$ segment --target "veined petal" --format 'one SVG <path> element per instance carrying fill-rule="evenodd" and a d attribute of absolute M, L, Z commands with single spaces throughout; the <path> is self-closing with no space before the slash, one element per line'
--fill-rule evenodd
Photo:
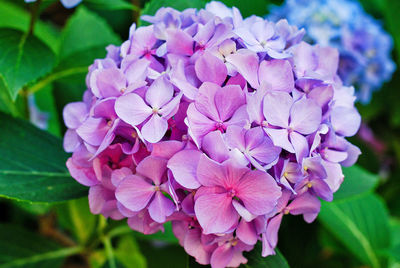
<path fill-rule="evenodd" d="M 129 175 L 125 179 L 121 181 L 116 190 L 115 195 L 117 200 L 123 205 L 127 208 L 133 211 L 139 211 L 146 207 L 154 194 L 154 186 L 145 181 L 144 179 L 136 175 Z"/>
<path fill-rule="evenodd" d="M 129 93 L 131 94 L 124 95 L 120 97 L 116 100 L 115 106 L 115 110 L 118 116 L 124 121 L 129 124 L 134 126 L 138 125 L 148 118 L 152 114 L 152 110 L 143 100 L 140 96 L 134 93 Z"/>

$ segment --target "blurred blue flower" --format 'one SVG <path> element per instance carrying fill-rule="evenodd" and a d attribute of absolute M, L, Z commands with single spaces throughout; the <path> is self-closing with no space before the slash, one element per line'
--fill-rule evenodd
<path fill-rule="evenodd" d="M 383 83 L 390 79 L 396 67 L 391 57 L 391 52 L 393 45 L 393 41 L 391 37 L 383 28 L 381 23 L 365 12 L 359 2 L 346 0 L 287 0 L 282 6 L 272 6 L 268 19 L 275 20 L 286 18 L 290 24 L 305 28 L 307 41 L 317 43 L 323 46 L 332 46 L 337 48 L 340 53 L 339 75 L 345 85 L 355 85 L 357 89 L 357 96 L 359 101 L 363 103 L 368 103 L 371 98 L 372 92 L 379 89 Z"/>
<path fill-rule="evenodd" d="M 60 1 L 64 6 L 66 8 L 71 8 L 79 4 L 82 0 L 60 0 Z M 26 3 L 36 2 L 36 0 L 25 0 Z"/>

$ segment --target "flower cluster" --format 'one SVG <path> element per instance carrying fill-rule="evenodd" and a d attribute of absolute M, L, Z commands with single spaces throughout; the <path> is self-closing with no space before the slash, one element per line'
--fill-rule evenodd
<path fill-rule="evenodd" d="M 64 119 L 68 128 L 64 140 L 65 150 L 74 154 L 66 162 L 70 173 L 78 182 L 89 187 L 89 203 L 91 212 L 115 219 L 125 218 L 132 229 L 148 234 L 163 230 L 163 223 L 171 220 L 174 233 L 185 250 L 201 264 L 210 264 L 214 267 L 237 266 L 247 261 L 242 252 L 251 250 L 258 241 L 262 241 L 262 256 L 274 254 L 280 224 L 284 214 L 303 215 L 307 222 L 313 221 L 319 212 L 321 199 L 331 201 L 343 179 L 341 165 L 352 166 L 360 153 L 359 149 L 344 139 L 357 133 L 361 118 L 354 106 L 354 88 L 343 86 L 336 73 L 339 59 L 337 49 L 301 42 L 304 32 L 292 26 L 285 20 L 274 23 L 255 16 L 244 19 L 236 8 L 231 9 L 218 2 L 211 2 L 202 10 L 189 9 L 179 12 L 170 8 L 162 8 L 153 16 L 143 16 L 152 25 L 138 28 L 131 26 L 129 39 L 119 47 L 109 46 L 106 59 L 97 59 L 89 69 L 86 81 L 88 89 L 85 93 L 82 102 L 70 103 L 64 109 Z"/>
<path fill-rule="evenodd" d="M 393 45 L 393 41 L 389 34 L 385 32 L 380 22 L 376 20 L 371 16 L 365 13 L 361 5 L 358 1 L 341 0 L 286 0 L 285 4 L 280 7 L 273 7 L 268 18 L 274 20 L 285 18 L 292 24 L 306 29 L 307 33 L 306 37 L 308 41 L 316 43 L 322 46 L 329 46 L 337 48 L 340 53 L 339 69 L 338 70 L 339 75 L 345 85 L 355 85 L 357 89 L 356 93 L 359 101 L 363 103 L 368 103 L 371 98 L 372 92 L 378 90 L 382 84 L 390 79 L 395 69 L 395 65 L 391 57 L 391 52 Z"/>

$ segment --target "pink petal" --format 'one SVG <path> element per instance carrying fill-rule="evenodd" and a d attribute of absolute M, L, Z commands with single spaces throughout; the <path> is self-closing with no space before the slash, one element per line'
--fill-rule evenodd
<path fill-rule="evenodd" d="M 196 73 L 199 79 L 203 82 L 212 82 L 216 84 L 221 85 L 225 81 L 227 74 L 227 70 L 226 66 L 222 60 L 213 55 L 209 52 L 205 51 L 203 55 L 198 58 L 195 64 Z"/>
<path fill-rule="evenodd" d="M 203 154 L 202 154 L 199 161 L 196 174 L 197 174 L 197 178 L 198 180 L 202 185 L 211 187 L 212 186 L 224 186 L 225 184 L 226 168 L 221 164 L 212 160 Z"/>
<path fill-rule="evenodd" d="M 159 109 L 171 100 L 173 96 L 174 90 L 172 84 L 166 79 L 164 75 L 156 79 L 147 90 L 146 93 L 146 102 L 150 104 L 153 108 Z"/>
<path fill-rule="evenodd" d="M 253 219 L 257 217 L 258 216 L 254 215 L 247 210 L 243 205 L 236 200 L 232 200 L 232 204 L 238 213 L 242 218 L 243 219 L 248 222 L 252 221 Z"/>
<path fill-rule="evenodd" d="M 221 90 L 221 87 L 218 85 L 210 82 L 206 82 L 201 85 L 199 89 L 198 94 L 196 97 L 195 104 L 196 109 L 201 113 L 206 116 L 213 120 L 218 121 L 220 117 L 217 109 L 215 100 L 215 96 L 217 92 Z"/>
<path fill-rule="evenodd" d="M 171 28 L 167 30 L 167 39 L 166 37 L 167 50 L 168 52 L 177 54 L 182 55 L 187 55 L 189 56 L 193 54 L 193 40 L 191 36 L 187 33 L 182 30 L 178 29 L 171 29 Z"/>
<path fill-rule="evenodd" d="M 225 268 L 231 261 L 234 255 L 234 251 L 233 246 L 229 243 L 224 243 L 224 244 L 218 247 L 212 254 L 210 263 L 213 268 Z"/>
<path fill-rule="evenodd" d="M 266 233 L 267 239 L 271 247 L 274 248 L 276 247 L 278 240 L 278 233 L 282 219 L 283 215 L 284 214 L 280 213 L 279 214 L 270 219 L 267 225 L 267 228 Z"/>
<path fill-rule="evenodd" d="M 142 178 L 136 175 L 130 175 L 120 182 L 116 190 L 115 195 L 117 200 L 123 205 L 127 208 L 133 211 L 139 211 L 146 207 L 150 200 L 154 194 L 154 186 L 149 183 Z"/>
<path fill-rule="evenodd" d="M 131 94 L 124 95 L 120 97 L 116 100 L 115 106 L 115 110 L 117 114 L 122 120 L 131 125 L 134 126 L 138 125 L 148 118 L 152 113 L 152 109 L 146 105 L 142 98 L 138 95 L 134 93 L 129 93 Z"/>
<path fill-rule="evenodd" d="M 308 193 L 305 193 L 301 195 L 296 197 L 287 207 L 288 211 L 293 215 L 298 215 L 308 213 L 306 214 L 313 213 L 318 213 L 320 209 L 320 202 L 317 197 L 314 196 Z"/>
<path fill-rule="evenodd" d="M 88 119 L 84 121 L 81 125 L 76 131 L 79 136 L 86 142 L 91 145 L 95 146 L 99 146 L 103 140 L 107 133 L 110 127 L 108 125 L 106 120 L 102 118 L 97 118 L 89 117 Z"/>
<path fill-rule="evenodd" d="M 63 141 L 63 147 L 66 152 L 73 152 L 78 148 L 81 143 L 81 140 L 74 129 L 68 129 L 65 133 Z"/>
<path fill-rule="evenodd" d="M 259 80 L 261 85 L 267 86 L 268 89 L 276 91 L 284 91 L 290 93 L 294 88 L 294 80 L 292 68 L 290 64 L 287 60 L 273 60 L 269 61 L 263 60 L 259 67 L 258 74 Z"/>
<path fill-rule="evenodd" d="M 122 180 L 129 175 L 132 175 L 132 171 L 131 169 L 126 167 L 121 167 L 123 168 L 117 169 L 112 171 L 111 176 L 111 181 L 114 186 L 117 187 Z"/>
<path fill-rule="evenodd" d="M 307 135 L 315 132 L 318 128 L 321 122 L 322 113 L 321 109 L 314 101 L 310 99 L 303 98 L 294 103 L 291 109 L 290 114 L 290 127 L 300 133 Z"/>
<path fill-rule="evenodd" d="M 175 154 L 168 162 L 167 166 L 172 172 L 176 181 L 181 185 L 189 189 L 196 189 L 201 186 L 197 180 L 196 175 L 197 167 L 200 157 L 203 154 L 199 151 L 193 150 L 184 150 Z"/>
<path fill-rule="evenodd" d="M 99 70 L 94 75 L 93 73 L 90 82 L 90 86 L 95 96 L 99 98 L 105 98 L 109 97 L 118 96 L 121 94 L 121 89 L 125 89 L 127 81 L 123 73 L 119 69 L 115 68 L 110 68 L 106 69 Z"/>
<path fill-rule="evenodd" d="M 187 112 L 187 120 L 189 129 L 189 133 L 192 138 L 198 147 L 200 147 L 203 137 L 208 133 L 214 130 L 215 130 L 215 122 L 211 120 L 198 111 L 195 107 L 193 103 L 189 105 Z"/>
<path fill-rule="evenodd" d="M 83 102 L 74 102 L 66 105 L 63 110 L 63 117 L 65 124 L 68 128 L 74 129 L 78 128 L 83 121 L 84 121 L 88 114 L 87 107 L 85 103 Z"/>
<path fill-rule="evenodd" d="M 217 130 L 209 133 L 205 136 L 202 142 L 201 147 L 204 152 L 214 160 L 221 163 L 222 162 L 228 159 L 230 153 L 228 148 L 224 140 L 221 132 Z"/>
<path fill-rule="evenodd" d="M 249 245 L 254 245 L 257 243 L 258 237 L 253 222 L 247 222 L 242 219 L 239 224 L 236 230 L 236 234 L 238 238 L 246 244 Z"/>
<path fill-rule="evenodd" d="M 185 144 L 182 142 L 174 140 L 167 140 L 169 141 L 164 141 L 153 144 L 153 148 L 151 154 L 152 156 L 164 158 L 169 159 L 178 152 L 182 150 L 184 148 Z"/>
<path fill-rule="evenodd" d="M 167 160 L 162 158 L 158 157 L 149 156 L 142 160 L 136 168 L 137 173 L 141 174 L 142 175 L 147 178 L 151 179 L 155 184 L 156 185 L 160 185 L 163 179 L 165 173 L 167 169 Z"/>
<path fill-rule="evenodd" d="M 236 112 L 238 108 L 245 104 L 245 96 L 240 86 L 236 85 L 230 85 L 223 87 L 218 90 L 215 95 L 215 105 L 218 111 L 219 117 L 218 117 L 221 121 L 225 121 L 232 117 L 232 115 Z"/>
<path fill-rule="evenodd" d="M 162 223 L 166 221 L 166 217 L 170 216 L 174 211 L 175 207 L 172 201 L 165 196 L 163 194 L 161 191 L 157 191 L 154 196 L 154 198 L 151 202 L 148 208 L 150 216 L 153 220 L 157 222 Z"/>
<path fill-rule="evenodd" d="M 141 131 L 143 138 L 147 141 L 151 143 L 155 143 L 160 141 L 163 137 L 168 129 L 168 123 L 166 119 L 161 117 L 157 114 L 153 114 L 150 118 L 142 127 Z"/>
<path fill-rule="evenodd" d="M 275 180 L 267 173 L 260 171 L 256 170 L 247 172 L 241 179 L 237 187 L 237 197 L 243 201 L 245 207 L 252 213 L 256 215 L 261 215 L 266 214 L 270 212 L 276 207 L 278 199 L 281 195 L 280 187 L 278 187 Z"/>
<path fill-rule="evenodd" d="M 131 56 L 127 56 L 125 59 L 129 64 L 124 71 L 128 81 L 129 85 L 131 88 L 133 84 L 134 86 L 133 90 L 134 89 L 138 88 L 142 83 L 142 81 L 145 81 L 148 71 L 150 63 L 150 61 L 145 58 L 135 60 L 127 58 Z M 120 67 L 123 68 L 123 66 Z"/>
<path fill-rule="evenodd" d="M 235 68 L 249 83 L 255 89 L 259 87 L 258 79 L 257 75 L 259 66 L 259 62 L 257 54 L 246 49 L 239 49 L 236 53 L 228 55 L 226 58 L 226 61 L 232 64 Z"/>
<path fill-rule="evenodd" d="M 192 229 L 188 229 L 184 238 L 183 244 L 184 248 L 187 253 L 195 258 L 197 262 L 204 265 L 209 264 L 210 260 L 210 253 L 206 251 L 201 241 L 201 229 L 199 228 L 196 228 Z"/>
<path fill-rule="evenodd" d="M 232 205 L 232 198 L 225 193 L 221 194 L 208 194 L 200 196 L 195 202 L 195 212 L 198 220 L 204 231 L 204 234 L 217 233 L 222 233 L 226 232 L 232 228 L 232 226 L 236 225 L 239 217 L 238 213 L 235 210 Z"/>
<path fill-rule="evenodd" d="M 263 113 L 268 123 L 274 126 L 278 126 L 284 128 L 288 127 L 289 121 L 290 109 L 291 109 L 293 101 L 292 97 L 288 93 L 284 92 L 277 91 L 275 92 L 270 92 L 264 97 L 263 106 Z"/>

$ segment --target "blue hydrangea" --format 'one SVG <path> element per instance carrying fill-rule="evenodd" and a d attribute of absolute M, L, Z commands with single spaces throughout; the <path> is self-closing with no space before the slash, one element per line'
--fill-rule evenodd
<path fill-rule="evenodd" d="M 311 42 L 318 43 L 324 46 L 332 46 L 337 48 L 340 52 L 340 59 L 339 74 L 345 85 L 356 85 L 358 100 L 363 103 L 368 103 L 371 98 L 372 92 L 379 89 L 383 83 L 390 79 L 396 67 L 391 57 L 391 53 L 393 45 L 393 41 L 391 37 L 383 28 L 381 23 L 365 12 L 359 2 L 346 0 L 288 0 L 281 6 L 272 6 L 269 20 L 277 20 L 282 18 L 286 18 L 290 24 L 305 28 L 306 32 L 306 39 Z"/>

